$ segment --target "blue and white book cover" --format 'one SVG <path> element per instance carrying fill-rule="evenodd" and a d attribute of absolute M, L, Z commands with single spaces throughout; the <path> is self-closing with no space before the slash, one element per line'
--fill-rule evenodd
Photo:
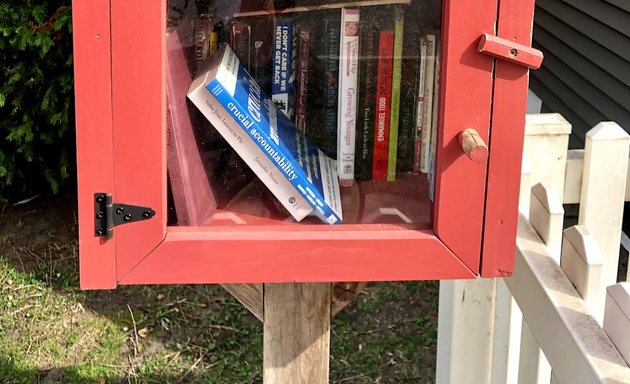
<path fill-rule="evenodd" d="M 336 163 L 299 133 L 294 125 L 274 104 L 272 100 L 258 85 L 246 71 L 230 47 L 226 45 L 224 49 L 216 53 L 222 58 L 218 69 L 209 69 L 210 76 L 206 76 L 203 85 L 225 109 L 231 118 L 235 120 L 243 131 L 272 162 L 282 175 L 287 180 L 297 189 L 311 206 L 315 215 L 329 224 L 342 223 L 342 212 L 338 178 L 336 171 Z M 194 82 L 189 93 L 189 99 L 195 85 Z"/>
<path fill-rule="evenodd" d="M 295 87 L 295 79 L 297 56 L 297 34 L 293 21 L 282 19 L 275 22 L 274 35 L 272 81 L 272 99 L 275 105 L 291 120 L 294 113 Z"/>

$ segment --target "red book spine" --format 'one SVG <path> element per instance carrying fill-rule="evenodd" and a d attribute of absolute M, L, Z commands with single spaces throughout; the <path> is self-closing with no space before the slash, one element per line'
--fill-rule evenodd
<path fill-rule="evenodd" d="M 394 46 L 394 31 L 384 31 L 379 33 L 379 39 L 377 75 L 376 104 L 373 161 L 373 174 L 372 176 L 374 180 L 384 180 L 387 176 L 388 152 L 390 119 L 392 84 L 392 74 Z"/>

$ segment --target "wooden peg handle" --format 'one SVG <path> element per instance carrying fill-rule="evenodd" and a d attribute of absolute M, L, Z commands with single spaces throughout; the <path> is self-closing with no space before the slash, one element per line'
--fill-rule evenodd
<path fill-rule="evenodd" d="M 487 162 L 488 156 L 488 148 L 486 144 L 483 140 L 479 135 L 477 131 L 473 129 L 464 129 L 459 135 L 459 140 L 463 150 L 467 157 L 476 163 L 482 164 Z"/>

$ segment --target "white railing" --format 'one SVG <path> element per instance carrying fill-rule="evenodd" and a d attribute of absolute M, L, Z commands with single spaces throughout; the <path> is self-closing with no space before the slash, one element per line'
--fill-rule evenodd
<path fill-rule="evenodd" d="M 587 133 L 585 150 L 567 151 L 571 125 L 558 114 L 528 115 L 527 122 L 519 209 L 521 213 L 517 238 L 517 248 L 514 274 L 511 278 L 441 282 L 438 339 L 437 384 L 511 383 L 562 384 L 630 383 L 630 283 L 617 283 L 623 202 L 630 199 L 629 156 L 630 136 L 615 123 L 600 123 Z M 564 215 L 563 204 L 579 204 L 578 224 L 563 230 Z"/>

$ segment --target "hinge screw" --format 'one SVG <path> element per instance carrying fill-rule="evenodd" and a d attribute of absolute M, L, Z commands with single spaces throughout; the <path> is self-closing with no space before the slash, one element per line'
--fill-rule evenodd
<path fill-rule="evenodd" d="M 100 203 L 103 202 L 104 199 L 103 196 L 97 196 L 96 201 L 96 202 Z"/>
<path fill-rule="evenodd" d="M 98 236 L 100 236 L 104 235 L 104 230 L 102 229 L 97 229 L 96 233 L 97 233 Z"/>
<path fill-rule="evenodd" d="M 96 216 L 98 219 L 102 219 L 104 217 L 104 213 L 101 211 L 97 213 Z"/>
<path fill-rule="evenodd" d="M 127 214 L 122 218 L 126 221 L 130 221 L 132 219 L 132 215 L 131 214 Z"/>
<path fill-rule="evenodd" d="M 116 209 L 116 213 L 120 215 L 121 214 L 124 212 L 124 208 L 123 207 L 119 207 Z"/>
<path fill-rule="evenodd" d="M 149 218 L 151 216 L 151 212 L 149 211 L 144 211 L 143 213 L 143 217 L 145 218 Z"/>

